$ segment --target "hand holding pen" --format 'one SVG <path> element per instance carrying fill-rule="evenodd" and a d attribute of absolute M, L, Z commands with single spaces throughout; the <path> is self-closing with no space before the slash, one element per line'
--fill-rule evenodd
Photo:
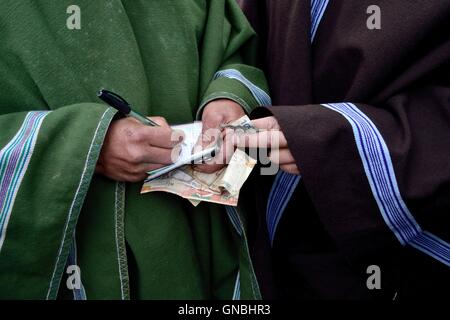
<path fill-rule="evenodd" d="M 181 149 L 180 143 L 183 139 L 183 133 L 172 130 L 164 118 L 160 117 L 153 117 L 149 119 L 132 110 L 129 104 L 121 97 L 109 91 L 103 90 L 97 95 L 103 100 L 127 117 L 112 122 L 108 130 L 97 164 L 96 173 L 101 174 L 116 181 L 129 182 L 136 182 L 143 181 L 147 176 L 147 172 L 164 167 L 176 161 Z"/>

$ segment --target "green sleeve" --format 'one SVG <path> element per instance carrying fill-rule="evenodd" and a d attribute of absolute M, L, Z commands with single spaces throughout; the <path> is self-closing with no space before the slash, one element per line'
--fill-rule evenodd
<path fill-rule="evenodd" d="M 4 114 L 0 115 L 0 291 L 0 298 L 40 299 L 55 298 L 57 293 L 72 241 L 77 220 L 91 181 L 107 129 L 115 113 L 105 106 L 92 103 L 87 103 L 63 107 L 53 111 L 28 111 Z"/>
<path fill-rule="evenodd" d="M 268 88 L 265 77 L 262 71 L 254 67 L 256 63 L 256 35 L 237 4 L 234 0 L 209 1 L 209 13 L 205 31 L 203 45 L 201 54 L 204 74 L 203 81 L 208 82 L 203 85 L 205 89 L 202 95 L 201 103 L 197 113 L 197 118 L 200 118 L 204 106 L 210 101 L 223 98 L 230 99 L 238 103 L 249 113 L 255 108 L 263 104 L 260 98 L 261 95 L 268 97 Z M 211 60 L 220 55 L 222 58 L 219 64 Z"/>

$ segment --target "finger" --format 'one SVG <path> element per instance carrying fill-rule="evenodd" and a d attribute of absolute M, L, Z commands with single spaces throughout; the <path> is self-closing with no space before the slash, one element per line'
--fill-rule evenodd
<path fill-rule="evenodd" d="M 204 164 L 202 165 L 198 165 L 194 166 L 194 170 L 204 173 L 205 173 L 209 174 L 214 173 L 224 168 L 226 166 L 223 164 Z"/>
<path fill-rule="evenodd" d="M 165 165 L 157 164 L 141 163 L 143 164 L 138 164 L 135 169 L 136 171 L 136 173 L 143 173 L 148 174 L 148 172 L 156 170 L 161 168 Z"/>
<path fill-rule="evenodd" d="M 300 175 L 300 172 L 296 164 L 288 164 L 280 166 L 280 169 L 285 172 L 296 175 Z"/>
<path fill-rule="evenodd" d="M 259 119 L 253 120 L 252 123 L 255 128 L 269 130 L 279 130 L 280 128 L 278 122 L 275 117 L 271 116 L 273 117 L 267 117 Z"/>
<path fill-rule="evenodd" d="M 119 159 L 115 159 L 106 164 L 102 164 L 98 165 L 98 173 L 99 173 L 115 181 L 122 182 L 137 182 L 142 181 L 148 176 L 147 172 L 158 169 L 162 167 L 162 165 L 141 163 L 142 164 L 132 164 L 126 161 Z"/>
<path fill-rule="evenodd" d="M 205 129 L 204 125 L 202 129 L 203 130 L 196 143 L 194 147 L 194 152 L 198 152 L 202 151 L 204 147 L 207 147 L 212 145 L 216 143 L 218 138 L 220 138 L 221 134 L 220 130 L 216 128 L 210 128 L 205 130 Z"/>
<path fill-rule="evenodd" d="M 140 148 L 136 150 L 130 150 L 130 161 L 133 165 L 145 163 L 155 164 L 168 165 L 174 163 L 178 158 L 180 154 L 181 150 L 181 145 L 179 145 L 174 148 L 170 149 L 148 146 L 145 148 Z"/>
<path fill-rule="evenodd" d="M 264 131 L 253 134 L 234 134 L 233 139 L 235 146 L 243 148 L 247 147 L 248 148 L 287 148 L 287 141 L 282 131 L 276 130 L 271 130 L 269 131 Z"/>
<path fill-rule="evenodd" d="M 213 113 L 206 115 L 203 116 L 202 121 L 203 125 L 202 128 L 202 132 L 205 132 L 210 129 L 215 129 L 219 128 L 221 124 L 225 121 L 224 116 L 223 114 L 219 113 Z"/>
<path fill-rule="evenodd" d="M 139 173 L 135 173 L 131 172 L 133 170 L 116 169 L 118 170 L 113 171 L 113 173 L 109 172 L 105 172 L 103 175 L 115 181 L 120 182 L 132 182 L 132 183 L 144 181 L 147 176 L 147 174 L 143 172 Z"/>
<path fill-rule="evenodd" d="M 222 124 L 228 123 L 238 119 L 245 115 L 245 112 L 242 106 L 234 101 L 226 99 L 218 99 L 210 102 L 206 105 L 203 111 L 202 120 L 205 130 L 209 128 L 218 128 Z"/>
<path fill-rule="evenodd" d="M 115 172 L 121 173 L 122 175 L 133 176 L 137 176 L 148 175 L 148 172 L 162 168 L 165 166 L 161 164 L 147 163 L 139 163 L 135 164 L 127 163 L 122 163 Z"/>
<path fill-rule="evenodd" d="M 291 153 L 289 149 L 285 148 L 283 149 L 271 149 L 269 158 L 271 162 L 276 163 L 282 165 L 295 163 L 295 160 Z"/>
<path fill-rule="evenodd" d="M 176 145 L 177 143 L 181 143 L 184 139 L 185 137 L 185 133 L 181 130 L 172 130 L 171 141 L 172 142 Z M 164 117 L 157 116 L 153 116 L 149 118 L 164 128 L 170 128 L 170 126 L 167 121 Z M 157 144 L 155 145 L 157 146 L 164 147 Z"/>
<path fill-rule="evenodd" d="M 231 139 L 225 137 L 223 142 L 221 148 L 216 156 L 210 161 L 205 164 L 201 164 L 194 167 L 195 170 L 206 173 L 212 173 L 220 170 L 227 165 L 230 161 L 234 152 L 235 148 L 233 144 Z"/>
<path fill-rule="evenodd" d="M 148 145 L 156 147 L 165 148 L 169 149 L 174 147 L 178 144 L 183 141 L 184 137 L 184 133 L 179 130 L 173 130 L 169 127 L 158 127 L 144 126 L 140 126 L 137 132 L 137 141 L 144 142 Z"/>

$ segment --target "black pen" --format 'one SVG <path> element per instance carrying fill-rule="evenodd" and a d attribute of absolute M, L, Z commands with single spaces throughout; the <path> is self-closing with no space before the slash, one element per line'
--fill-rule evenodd
<path fill-rule="evenodd" d="M 118 110 L 119 112 L 128 117 L 132 117 L 136 119 L 142 123 L 146 125 L 153 126 L 158 126 L 160 125 L 135 111 L 132 110 L 130 104 L 123 98 L 117 94 L 107 90 L 103 89 L 96 93 L 98 97 L 112 107 Z"/>

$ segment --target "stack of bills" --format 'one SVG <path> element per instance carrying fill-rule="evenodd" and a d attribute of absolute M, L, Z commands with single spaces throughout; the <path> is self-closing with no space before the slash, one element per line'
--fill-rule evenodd
<path fill-rule="evenodd" d="M 256 164 L 256 160 L 252 158 L 242 150 L 236 149 L 228 165 L 223 169 L 211 174 L 202 173 L 194 170 L 192 166 L 185 166 L 170 172 L 156 179 L 145 182 L 140 193 L 159 192 L 166 192 L 175 194 L 189 200 L 195 207 L 202 201 L 234 206 L 237 206 L 239 197 L 240 190 L 251 173 Z M 231 124 L 231 125 L 241 128 L 251 128 L 251 120 L 246 116 Z"/>

